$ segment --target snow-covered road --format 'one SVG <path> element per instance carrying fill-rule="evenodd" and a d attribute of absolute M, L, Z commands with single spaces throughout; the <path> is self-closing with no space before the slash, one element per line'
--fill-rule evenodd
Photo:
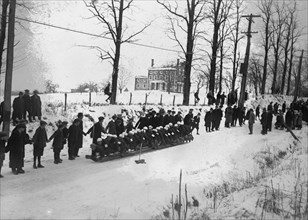
<path fill-rule="evenodd" d="M 96 163 L 85 159 L 84 155 L 89 153 L 90 149 L 85 145 L 81 152 L 81 157 L 73 161 L 68 161 L 66 155 L 62 164 L 57 165 L 53 164 L 52 153 L 45 153 L 44 160 L 45 169 L 32 169 L 31 155 L 27 155 L 25 167 L 26 174 L 14 176 L 7 166 L 2 169 L 5 177 L 1 179 L 1 186 L 0 215 L 1 219 L 107 219 L 115 218 L 122 219 L 147 219 L 162 211 L 162 207 L 169 203 L 172 193 L 177 194 L 180 168 L 183 170 L 183 183 L 187 183 L 189 196 L 194 196 L 202 202 L 203 190 L 206 185 L 217 183 L 228 176 L 231 171 L 240 170 L 244 171 L 253 169 L 252 154 L 272 144 L 278 144 L 282 148 L 287 147 L 290 141 L 290 134 L 284 131 L 273 130 L 270 134 L 264 136 L 260 134 L 260 123 L 256 122 L 253 135 L 248 135 L 247 125 L 228 129 L 221 126 L 221 131 L 206 133 L 202 125 L 200 135 L 195 135 L 195 140 L 190 143 L 141 155 L 147 163 L 138 165 L 134 162 L 138 156 L 102 163 Z M 306 125 L 303 130 L 294 133 L 307 132 Z"/>

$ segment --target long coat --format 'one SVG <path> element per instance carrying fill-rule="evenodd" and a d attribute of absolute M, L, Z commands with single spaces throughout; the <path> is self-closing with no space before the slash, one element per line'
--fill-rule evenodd
<path fill-rule="evenodd" d="M 59 152 L 63 149 L 64 141 L 63 131 L 61 129 L 57 129 L 50 138 L 49 140 L 52 140 L 53 138 L 53 142 L 52 144 L 54 153 L 55 152 Z"/>
<path fill-rule="evenodd" d="M 78 128 L 77 139 L 76 147 L 81 148 L 82 148 L 83 144 L 83 134 L 84 136 L 83 127 L 83 122 L 82 120 L 78 120 L 80 121 Z"/>
<path fill-rule="evenodd" d="M 16 117 L 21 118 L 23 113 L 24 113 L 24 102 L 23 98 L 19 97 L 16 97 L 13 102 L 13 117 L 14 119 Z"/>
<path fill-rule="evenodd" d="M 41 109 L 41 100 L 39 96 L 38 95 L 34 95 L 32 96 L 31 97 L 31 98 L 32 116 L 42 116 Z"/>
<path fill-rule="evenodd" d="M 105 132 L 103 127 L 101 123 L 102 122 L 96 122 L 87 132 L 88 135 L 90 132 L 90 137 L 93 138 L 93 143 L 97 144 L 97 139 L 101 137 L 101 133 L 104 132 Z"/>
<path fill-rule="evenodd" d="M 8 141 L 8 145 L 6 150 L 7 152 L 9 151 L 10 152 L 9 157 L 9 167 L 13 169 L 14 168 L 22 168 L 24 165 L 25 149 L 25 145 L 30 143 L 30 139 L 28 134 L 25 131 L 20 133 L 19 132 L 16 128 L 15 130 L 13 130 L 10 137 Z"/>
<path fill-rule="evenodd" d="M 212 112 L 208 111 L 207 113 L 206 111 L 206 114 L 204 118 L 205 124 L 206 127 L 210 127 L 211 126 L 212 118 L 212 114 L 213 116 Z"/>
<path fill-rule="evenodd" d="M 26 94 L 23 95 L 24 105 L 24 111 L 31 111 L 31 99 L 30 95 Z"/>
<path fill-rule="evenodd" d="M 77 145 L 78 140 L 78 136 L 79 128 L 75 125 L 71 125 L 68 130 L 68 147 L 71 148 L 75 148 Z"/>
<path fill-rule="evenodd" d="M 111 120 L 107 125 L 106 129 L 108 132 L 108 134 L 111 134 L 116 135 L 117 134 L 116 125 L 115 121 L 113 120 Z"/>
<path fill-rule="evenodd" d="M 43 154 L 44 148 L 46 147 L 47 141 L 48 140 L 46 130 L 40 127 L 38 128 L 37 128 L 35 133 L 33 137 L 33 144 L 34 148 L 33 155 L 36 156 L 42 156 Z"/>

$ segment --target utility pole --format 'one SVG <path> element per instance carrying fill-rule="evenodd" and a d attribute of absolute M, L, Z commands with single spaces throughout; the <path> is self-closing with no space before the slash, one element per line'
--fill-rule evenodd
<path fill-rule="evenodd" d="M 297 98 L 300 94 L 300 88 L 301 72 L 302 62 L 304 50 L 303 49 L 300 57 L 300 58 L 299 64 L 298 71 L 296 79 L 295 89 L 294 96 L 294 100 L 292 101 L 296 102 L 297 100 Z"/>
<path fill-rule="evenodd" d="M 6 72 L 5 82 L 4 95 L 4 109 L 3 130 L 5 133 L 9 135 L 10 127 L 11 104 L 12 79 L 13 69 L 14 51 L 15 23 L 16 0 L 10 0 L 9 16 L 8 25 L 8 36 L 7 51 Z"/>
<path fill-rule="evenodd" d="M 253 21 L 253 18 L 258 17 L 262 17 L 259 15 L 255 15 L 252 14 L 248 15 L 244 15 L 240 17 L 246 17 L 249 22 L 248 25 L 248 31 L 246 32 L 241 32 L 244 33 L 247 35 L 247 40 L 246 51 L 245 56 L 244 63 L 241 64 L 240 72 L 242 75 L 242 80 L 241 85 L 240 96 L 238 105 L 241 106 L 243 106 L 245 101 L 245 97 L 246 85 L 248 70 L 249 59 L 250 51 L 251 40 L 252 34 L 257 33 L 259 32 L 252 32 L 251 29 L 251 25 Z"/>

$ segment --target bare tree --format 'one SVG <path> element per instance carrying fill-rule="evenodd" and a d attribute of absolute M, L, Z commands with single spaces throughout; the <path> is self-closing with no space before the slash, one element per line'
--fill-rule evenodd
<path fill-rule="evenodd" d="M 46 93 L 56 93 L 58 88 L 59 88 L 59 85 L 55 83 L 51 80 L 47 80 L 45 83 Z"/>
<path fill-rule="evenodd" d="M 212 52 L 211 56 L 210 57 L 210 75 L 209 90 L 213 92 L 214 92 L 215 86 L 215 82 L 217 53 L 219 49 L 219 32 L 222 24 L 227 20 L 233 5 L 234 1 L 235 0 L 214 0 L 209 2 L 208 3 L 209 7 L 208 8 L 207 17 L 213 25 L 213 33 L 212 40 L 208 42 L 211 44 Z"/>
<path fill-rule="evenodd" d="M 265 94 L 265 89 L 267 77 L 268 59 L 269 51 L 271 47 L 271 43 L 270 41 L 272 33 L 271 26 L 271 21 L 273 14 L 273 0 L 260 0 L 258 3 L 258 8 L 259 8 L 261 12 L 261 16 L 263 20 L 264 36 L 262 33 L 262 37 L 263 43 L 262 45 L 264 49 L 264 55 L 263 68 L 262 85 L 261 90 L 261 94 Z"/>
<path fill-rule="evenodd" d="M 183 105 L 189 105 L 190 90 L 191 84 L 191 71 L 194 52 L 194 48 L 197 38 L 203 33 L 198 30 L 198 26 L 205 18 L 203 14 L 203 9 L 205 4 L 205 0 L 186 0 L 186 6 L 181 13 L 177 2 L 175 1 L 173 2 L 156 0 L 167 11 L 169 15 L 167 17 L 170 22 L 171 26 L 169 30 L 170 38 L 177 42 L 183 53 L 185 57 L 184 79 L 183 98 Z M 180 31 L 186 35 L 186 43 L 181 42 L 178 35 Z"/>
<path fill-rule="evenodd" d="M 287 84 L 286 95 L 289 95 L 290 93 L 291 77 L 293 69 L 293 61 L 295 50 L 295 45 L 298 39 L 301 35 L 301 32 L 298 27 L 298 21 L 296 12 L 296 8 L 297 6 L 295 2 L 293 10 L 291 8 L 290 19 L 291 20 L 289 28 L 291 28 L 291 35 L 290 33 L 291 42 L 289 50 L 290 56 L 288 60 L 289 65 L 288 68 L 288 75 Z"/>
<path fill-rule="evenodd" d="M 193 77 L 193 82 L 196 84 L 197 90 L 198 91 L 206 85 L 207 81 L 207 77 L 202 71 L 199 71 L 195 72 L 195 73 Z"/>
<path fill-rule="evenodd" d="M 240 56 L 240 52 L 238 52 L 238 46 L 240 42 L 244 37 L 244 35 L 240 36 L 239 34 L 240 28 L 241 15 L 244 0 L 236 0 L 235 5 L 236 9 L 235 20 L 234 24 L 231 24 L 232 31 L 231 32 L 231 40 L 233 44 L 233 49 L 232 53 L 233 57 L 231 58 L 232 64 L 232 78 L 231 91 L 234 91 L 235 87 L 235 84 L 237 76 L 239 65 Z"/>
<path fill-rule="evenodd" d="M 262 72 L 261 74 L 262 69 L 262 65 L 259 57 L 253 54 L 251 58 L 251 60 L 249 64 L 248 79 L 248 83 L 254 87 L 256 97 L 258 95 L 258 91 L 260 91 L 262 87 Z"/>
<path fill-rule="evenodd" d="M 123 67 L 121 67 L 119 71 L 118 82 L 118 88 L 121 94 L 123 91 L 123 90 L 127 85 L 129 81 L 132 76 L 131 72 L 130 72 L 126 69 Z"/>
<path fill-rule="evenodd" d="M 1 21 L 0 44 L 0 74 L 1 76 L 1 72 L 3 56 L 5 41 L 6 36 L 7 22 L 7 16 L 8 10 L 9 0 L 3 0 L 2 3 L 2 8 Z"/>
<path fill-rule="evenodd" d="M 283 37 L 285 29 L 284 27 L 286 19 L 286 14 L 284 8 L 285 6 L 284 1 L 280 6 L 280 2 L 275 2 L 275 12 L 276 16 L 271 18 L 271 23 L 273 28 L 273 32 L 271 35 L 271 42 L 273 47 L 274 53 L 274 57 L 273 78 L 272 85 L 271 89 L 273 94 L 274 94 L 280 91 L 280 88 L 277 88 L 277 82 L 278 67 L 278 63 L 280 60 L 282 49 L 281 45 L 283 40 L 282 35 Z"/>
<path fill-rule="evenodd" d="M 96 19 L 104 26 L 106 30 L 102 35 L 106 37 L 111 37 L 113 43 L 113 47 L 108 50 L 102 48 L 98 46 L 89 46 L 89 48 L 95 49 L 99 51 L 101 60 L 111 60 L 113 68 L 112 75 L 112 81 L 111 86 L 112 90 L 112 94 L 110 102 L 112 104 L 116 104 L 116 99 L 118 82 L 119 62 L 120 62 L 121 46 L 124 43 L 133 42 L 136 36 L 143 32 L 150 24 L 146 25 L 138 31 L 129 35 L 125 38 L 124 34 L 128 29 L 127 25 L 123 27 L 123 23 L 124 13 L 128 11 L 132 6 L 133 0 L 113 0 L 105 1 L 95 0 L 91 0 L 90 4 L 84 1 L 85 4 Z"/>

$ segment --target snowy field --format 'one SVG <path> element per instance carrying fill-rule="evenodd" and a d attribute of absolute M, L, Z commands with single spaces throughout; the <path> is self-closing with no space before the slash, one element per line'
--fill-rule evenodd
<path fill-rule="evenodd" d="M 253 135 L 248 135 L 248 126 L 229 128 L 223 128 L 223 119 L 220 131 L 206 133 L 202 121 L 200 125 L 200 135 L 194 135 L 195 140 L 190 143 L 141 155 L 147 163 L 138 165 L 134 162 L 138 156 L 102 163 L 98 163 L 85 159 L 85 155 L 91 152 L 89 146 L 91 142 L 89 135 L 84 138 L 84 145 L 80 153 L 81 157 L 73 161 L 67 160 L 67 146 L 61 153 L 63 164 L 53 164 L 53 155 L 50 142 L 46 148 L 41 162 L 46 168 L 36 170 L 32 168 L 32 145 L 26 145 L 25 174 L 21 175 L 13 175 L 8 167 L 8 153 L 4 163 L 3 172 L 4 178 L 1 179 L 1 189 L 0 219 L 6 219 L 163 219 L 171 215 L 170 203 L 171 195 L 175 197 L 178 193 L 179 178 L 180 170 L 183 170 L 182 191 L 184 197 L 184 184 L 187 184 L 188 200 L 193 196 L 199 201 L 199 207 L 191 207 L 188 211 L 187 218 L 204 219 L 206 215 L 213 219 L 262 219 L 283 219 L 277 213 L 283 212 L 286 217 L 291 217 L 298 209 L 294 209 L 294 205 L 302 212 L 307 204 L 307 165 L 308 128 L 305 122 L 302 130 L 294 130 L 295 135 L 299 137 L 299 142 L 295 141 L 289 132 L 274 129 L 267 135 L 261 135 L 261 126 L 259 120 L 255 123 Z M 44 104 L 43 111 L 45 119 L 49 124 L 47 128 L 49 137 L 53 132 L 55 128 L 54 122 L 59 119 L 71 121 L 79 111 L 89 115 L 97 122 L 97 117 L 103 113 L 110 116 L 115 113 L 120 113 L 122 108 L 126 108 L 131 116 L 136 116 L 141 109 L 142 105 L 123 105 L 115 106 L 97 105 L 90 107 L 86 104 L 87 94 L 68 96 L 68 111 L 64 112 L 62 102 L 63 94 L 41 95 Z M 255 106 L 259 103 L 264 107 L 271 101 L 276 102 L 286 100 L 290 102 L 291 98 L 280 98 L 268 96 L 264 99 L 247 101 L 247 107 Z M 39 121 L 28 125 L 28 133 L 32 137 Z M 84 117 L 84 128 L 85 132 L 93 124 L 88 117 Z M 101 103 L 106 97 L 92 96 L 93 103 Z M 168 96 L 164 94 L 166 98 L 165 104 L 172 105 L 173 95 Z M 202 108 L 202 120 L 205 111 L 209 106 L 196 106 L 195 112 Z M 189 107 L 174 107 L 182 109 L 185 113 Z M 140 103 L 144 103 L 144 97 L 140 96 Z M 299 204 L 293 203 L 301 197 Z M 160 96 L 156 94 L 158 101 Z M 154 105 L 149 107 L 158 108 Z"/>

